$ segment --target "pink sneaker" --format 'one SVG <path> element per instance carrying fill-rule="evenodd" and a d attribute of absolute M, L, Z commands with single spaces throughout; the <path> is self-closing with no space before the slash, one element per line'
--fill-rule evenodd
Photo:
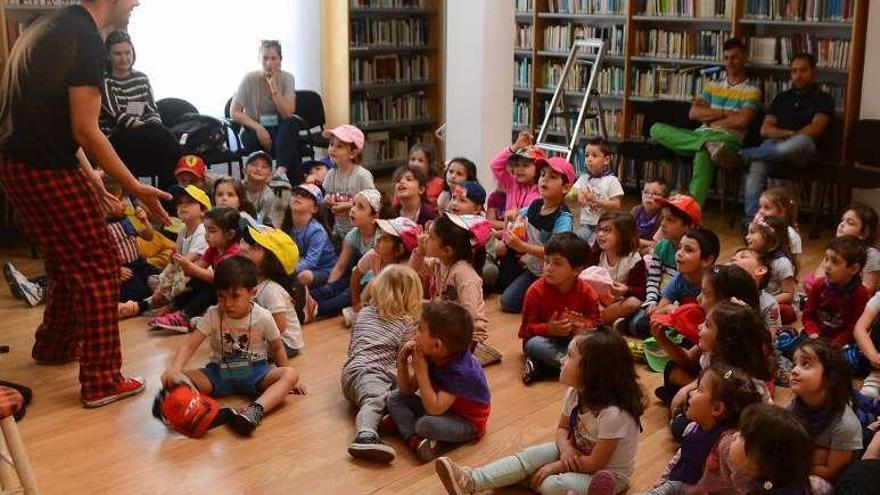
<path fill-rule="evenodd" d="M 586 495 L 614 495 L 616 490 L 616 479 L 613 473 L 609 470 L 600 470 L 592 475 L 590 483 Z"/>
<path fill-rule="evenodd" d="M 145 390 L 145 383 L 143 378 L 137 377 L 124 379 L 116 385 L 116 390 L 105 396 L 82 401 L 85 408 L 97 408 L 128 397 L 139 394 Z"/>
<path fill-rule="evenodd" d="M 191 329 L 190 321 L 179 311 L 174 311 L 167 314 L 153 318 L 150 322 L 150 326 L 154 328 L 158 328 L 170 330 L 182 333 L 188 333 Z"/>

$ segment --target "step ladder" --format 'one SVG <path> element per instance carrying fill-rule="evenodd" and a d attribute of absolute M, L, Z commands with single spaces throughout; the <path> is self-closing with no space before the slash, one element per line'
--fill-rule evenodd
<path fill-rule="evenodd" d="M 603 111 L 599 94 L 595 87 L 597 76 L 602 64 L 605 51 L 605 43 L 603 39 L 591 38 L 575 40 L 572 46 L 562 73 L 555 90 L 535 143 L 539 147 L 551 153 L 563 155 L 570 163 L 586 121 L 595 120 L 603 138 L 608 139 L 603 116 Z M 579 107 L 567 106 L 566 101 L 567 92 L 566 83 L 574 68 L 580 66 L 589 66 L 589 76 L 586 88 L 577 88 L 576 92 L 582 92 L 583 98 Z M 554 117 L 563 117 L 564 124 L 566 144 L 560 144 L 547 141 L 551 122 Z M 575 70 L 575 78 L 579 71 Z M 574 118 L 574 126 L 570 123 Z"/>

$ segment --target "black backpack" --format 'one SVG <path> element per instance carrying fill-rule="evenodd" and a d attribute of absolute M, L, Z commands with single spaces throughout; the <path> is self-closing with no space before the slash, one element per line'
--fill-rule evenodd
<path fill-rule="evenodd" d="M 187 113 L 182 115 L 170 130 L 178 139 L 183 154 L 194 154 L 202 156 L 212 153 L 228 151 L 227 140 L 227 129 L 221 121 L 213 117 L 196 113 Z"/>

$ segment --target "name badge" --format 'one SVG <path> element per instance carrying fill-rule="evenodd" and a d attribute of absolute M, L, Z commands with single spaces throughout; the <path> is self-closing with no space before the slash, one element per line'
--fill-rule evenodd
<path fill-rule="evenodd" d="M 278 126 L 279 119 L 277 114 L 261 114 L 259 120 L 260 124 L 264 127 L 273 127 Z"/>
<path fill-rule="evenodd" d="M 126 112 L 128 114 L 138 116 L 142 116 L 144 112 L 145 108 L 145 102 L 137 102 L 133 101 L 127 103 Z"/>
<path fill-rule="evenodd" d="M 246 360 L 232 359 L 234 360 L 225 360 L 220 364 L 219 371 L 222 379 L 225 380 L 238 381 L 246 379 L 251 375 L 252 369 L 250 361 Z"/>

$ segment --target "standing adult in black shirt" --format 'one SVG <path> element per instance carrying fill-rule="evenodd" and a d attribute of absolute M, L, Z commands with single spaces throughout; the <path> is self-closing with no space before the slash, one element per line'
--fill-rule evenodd
<path fill-rule="evenodd" d="M 80 147 L 104 170 L 140 201 L 154 217 L 169 222 L 159 200 L 171 198 L 165 193 L 136 181 L 116 154 L 97 124 L 101 107 L 102 70 L 106 57 L 99 31 L 110 26 L 125 26 L 138 0 L 85 0 L 38 21 L 25 32 L 14 46 L 0 83 L 0 182 L 25 227 L 42 252 L 49 280 L 43 321 L 37 331 L 32 357 L 40 363 L 57 364 L 80 358 L 81 399 L 86 407 L 97 407 L 144 391 L 143 379 L 123 377 L 117 311 L 120 276 L 120 265 L 101 209 L 109 200 L 97 174 L 81 158 Z"/>
<path fill-rule="evenodd" d="M 790 68 L 792 88 L 777 95 L 774 99 L 763 121 L 759 134 L 765 139 L 759 147 L 741 150 L 741 157 L 750 164 L 745 189 L 745 211 L 748 221 L 752 219 L 757 211 L 760 196 L 766 187 L 768 174 L 776 166 L 809 164 L 818 157 L 816 143 L 825 131 L 834 114 L 834 103 L 830 95 L 820 90 L 814 82 L 815 72 L 815 58 L 807 53 L 798 53 L 792 59 Z"/>

